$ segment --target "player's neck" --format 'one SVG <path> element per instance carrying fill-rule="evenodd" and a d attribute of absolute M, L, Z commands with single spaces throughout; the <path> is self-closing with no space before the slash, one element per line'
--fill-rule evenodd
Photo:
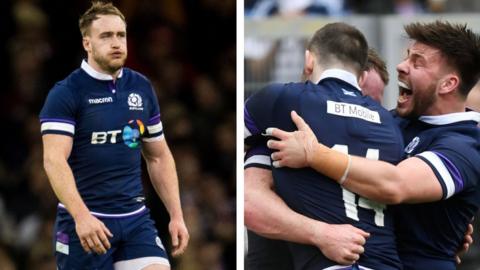
<path fill-rule="evenodd" d="M 326 66 L 316 65 L 313 70 L 309 77 L 309 80 L 315 83 L 319 82 L 321 78 L 323 73 L 327 70 L 332 69 L 339 69 L 351 73 L 356 77 L 358 82 L 358 77 L 354 69 L 347 67 L 349 66 L 342 65 L 338 64 L 340 65 L 330 65 Z"/>
<path fill-rule="evenodd" d="M 457 97 L 451 97 L 452 99 L 437 100 L 437 102 L 436 102 L 430 106 L 428 110 L 425 111 L 424 115 L 439 115 L 448 114 L 452 113 L 465 112 L 466 105 L 465 101 L 452 100 Z"/>

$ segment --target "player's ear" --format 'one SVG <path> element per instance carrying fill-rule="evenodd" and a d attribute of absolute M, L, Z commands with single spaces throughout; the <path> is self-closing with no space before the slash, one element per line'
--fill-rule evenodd
<path fill-rule="evenodd" d="M 304 72 L 305 76 L 308 76 L 312 74 L 313 72 L 314 65 L 315 63 L 313 55 L 309 50 L 306 50 L 305 53 L 305 57 Z"/>
<path fill-rule="evenodd" d="M 89 36 L 84 36 L 82 40 L 82 43 L 85 51 L 89 53 L 91 52 L 91 44 Z"/>
<path fill-rule="evenodd" d="M 453 90 L 458 89 L 459 83 L 459 77 L 455 74 L 448 74 L 442 79 L 441 80 L 440 85 L 439 94 L 446 94 L 453 91 Z"/>
<path fill-rule="evenodd" d="M 362 71 L 359 78 L 358 79 L 358 83 L 361 89 L 364 90 L 363 87 L 366 81 L 368 75 L 368 71 Z"/>

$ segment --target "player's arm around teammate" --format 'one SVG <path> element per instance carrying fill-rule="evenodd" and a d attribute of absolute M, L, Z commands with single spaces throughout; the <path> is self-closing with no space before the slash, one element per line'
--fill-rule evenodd
<path fill-rule="evenodd" d="M 273 179 L 271 171 L 263 168 L 250 167 L 245 170 L 245 185 L 244 198 L 245 224 L 247 228 L 262 236 L 273 239 L 277 239 L 306 244 L 313 245 L 319 248 L 326 257 L 338 263 L 347 265 L 352 264 L 357 260 L 364 251 L 363 246 L 369 233 L 348 224 L 340 225 L 334 225 L 315 220 L 295 212 L 289 208 L 283 200 L 277 195 L 273 189 Z"/>
<path fill-rule="evenodd" d="M 189 234 L 184 221 L 180 201 L 178 181 L 174 159 L 168 146 L 165 139 L 161 139 L 163 140 L 144 143 L 142 153 L 146 161 L 148 172 L 154 188 L 159 196 L 162 200 L 170 216 L 169 230 L 173 246 L 172 255 L 175 256 L 181 255 L 186 249 L 189 239 Z"/>
<path fill-rule="evenodd" d="M 389 204 L 410 203 L 415 203 L 437 201 L 442 198 L 442 188 L 433 171 L 425 162 L 416 157 L 407 158 L 395 166 L 386 162 L 347 155 L 332 149 L 318 142 L 315 135 L 308 125 L 296 112 L 292 112 L 292 119 L 299 130 L 294 132 L 286 132 L 276 128 L 267 129 L 267 133 L 282 140 L 280 141 L 269 140 L 268 147 L 279 151 L 272 154 L 273 166 L 286 166 L 296 168 L 309 166 L 335 180 L 353 192 L 360 194 L 370 199 Z"/>
<path fill-rule="evenodd" d="M 66 208 L 75 221 L 75 228 L 81 244 L 83 248 L 86 252 L 94 252 L 98 254 L 105 254 L 111 246 L 108 238 L 113 236 L 104 223 L 92 215 L 82 199 L 77 189 L 72 171 L 67 161 L 71 152 L 73 141 L 72 137 L 61 135 L 49 134 L 42 136 L 44 151 L 44 167 L 52 187 L 60 202 L 64 204 Z"/>

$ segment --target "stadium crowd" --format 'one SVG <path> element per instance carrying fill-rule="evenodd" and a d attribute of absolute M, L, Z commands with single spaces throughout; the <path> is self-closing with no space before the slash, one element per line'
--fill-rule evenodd
<path fill-rule="evenodd" d="M 235 269 L 235 93 L 236 89 L 235 42 L 235 1 L 214 0 L 194 1 L 126 1 L 112 1 L 126 15 L 129 53 L 126 65 L 143 73 L 151 79 L 157 91 L 166 136 L 176 161 L 185 219 L 190 232 L 190 244 L 185 254 L 172 262 L 175 269 Z M 86 54 L 81 46 L 81 36 L 78 27 L 78 17 L 90 5 L 89 1 L 57 1 L 25 0 L 21 1 L 2 1 L 0 5 L 1 42 L 4 46 L 0 57 L 3 67 L 2 78 L 3 86 L 0 90 L 0 112 L 5 142 L 0 149 L 0 269 L 55 269 L 52 236 L 57 201 L 43 169 L 40 129 L 38 114 L 46 96 L 54 83 L 64 78 L 72 70 L 79 67 Z M 164 241 L 169 242 L 167 214 L 145 174 L 144 181 L 147 203 Z"/>

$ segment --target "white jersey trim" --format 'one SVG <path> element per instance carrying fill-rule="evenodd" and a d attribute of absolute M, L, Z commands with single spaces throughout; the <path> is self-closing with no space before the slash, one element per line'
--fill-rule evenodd
<path fill-rule="evenodd" d="M 147 127 L 149 133 L 152 134 L 157 133 L 163 130 L 163 127 L 162 122 L 158 122 L 160 123 L 154 125 L 148 126 Z"/>
<path fill-rule="evenodd" d="M 46 130 L 51 130 L 64 131 L 73 134 L 75 133 L 75 126 L 72 124 L 61 122 L 45 122 L 41 124 L 41 132 L 48 131 Z"/>
<path fill-rule="evenodd" d="M 249 137 L 253 134 L 248 130 L 247 126 L 244 126 L 244 139 Z"/>
<path fill-rule="evenodd" d="M 462 112 L 446 114 L 441 115 L 429 116 L 421 116 L 420 115 L 419 120 L 433 125 L 443 125 L 464 121 L 475 121 L 480 124 L 480 113 L 473 111 L 469 111 L 467 112 Z"/>
<path fill-rule="evenodd" d="M 149 138 L 142 138 L 142 141 L 147 142 L 151 142 L 162 141 L 164 138 L 164 134 L 162 134 L 160 135 L 155 137 Z"/>
<path fill-rule="evenodd" d="M 102 213 L 91 211 L 89 212 L 94 216 L 99 217 L 116 218 L 127 217 L 135 215 L 144 211 L 145 211 L 146 207 L 144 204 L 143 206 L 138 209 L 131 212 L 118 214 L 110 214 Z M 61 203 L 59 203 L 58 206 L 66 210 L 66 207 Z"/>
<path fill-rule="evenodd" d="M 444 182 L 445 185 L 447 190 L 446 199 L 450 198 L 451 196 L 455 194 L 455 185 L 450 173 L 443 162 L 442 161 L 434 152 L 429 151 L 425 151 L 417 155 L 421 156 L 429 161 L 434 167 L 437 170 L 441 177 L 440 181 Z"/>
<path fill-rule="evenodd" d="M 271 161 L 269 156 L 267 155 L 256 155 L 249 157 L 245 162 L 244 166 L 246 166 L 252 164 L 260 164 L 264 165 L 271 166 Z"/>
<path fill-rule="evenodd" d="M 156 264 L 167 265 L 165 266 L 170 266 L 168 259 L 161 257 L 141 257 L 143 258 L 138 258 L 129 260 L 119 261 L 114 263 L 114 269 L 117 270 L 140 270 L 150 265 Z"/>
<path fill-rule="evenodd" d="M 102 73 L 97 71 L 92 67 L 89 65 L 87 61 L 83 60 L 81 64 L 81 68 L 89 75 L 94 78 L 100 80 L 114 80 L 114 79 L 111 75 Z M 123 74 L 123 69 L 121 69 L 117 78 L 121 78 Z"/>

